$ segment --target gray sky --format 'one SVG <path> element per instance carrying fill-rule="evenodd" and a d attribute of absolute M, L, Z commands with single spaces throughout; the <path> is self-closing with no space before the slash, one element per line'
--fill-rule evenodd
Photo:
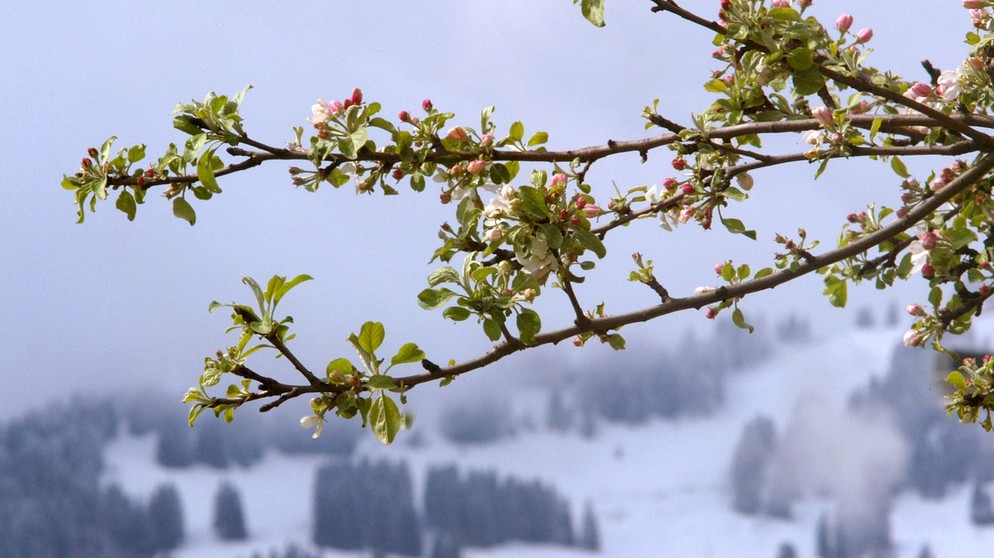
<path fill-rule="evenodd" d="M 311 194 L 293 189 L 284 165 L 276 164 L 221 181 L 222 195 L 199 205 L 195 228 L 171 216 L 170 207 L 154 191 L 132 224 L 109 201 L 77 226 L 71 195 L 60 188 L 61 174 L 74 172 L 87 149 L 116 134 L 119 147 L 147 142 L 150 159 L 185 137 L 171 128 L 171 107 L 212 90 L 229 95 L 252 83 L 243 109 L 248 135 L 275 145 L 290 140 L 292 126 L 305 125 L 315 98 L 343 98 L 357 85 L 390 116 L 402 108 L 417 112 L 424 97 L 473 126 L 480 109 L 493 103 L 500 132 L 520 118 L 529 131 L 548 130 L 551 148 L 570 148 L 645 136 L 640 110 L 658 97 L 663 114 L 683 121 L 710 102 L 701 85 L 712 69 L 710 35 L 649 11 L 649 2 L 607 1 L 608 27 L 598 30 L 586 23 L 569 0 L 541 0 L 397 2 L 370 0 L 363 2 L 239 2 L 8 2 L 0 22 L 0 106 L 4 196 L 0 211 L 0 333 L 0 419 L 75 390 L 102 391 L 123 387 L 164 387 L 180 393 L 200 375 L 203 356 L 229 343 L 226 312 L 206 313 L 209 301 L 249 300 L 240 277 L 308 273 L 317 279 L 300 287 L 282 306 L 297 319 L 297 350 L 315 370 L 335 356 L 353 356 L 343 339 L 368 318 L 385 322 L 388 346 L 417 341 L 438 362 L 475 356 L 487 350 L 486 340 L 473 325 L 453 325 L 417 307 L 438 225 L 450 217 L 433 192 L 356 198 L 350 187 Z M 792 233 L 800 223 L 831 245 L 846 214 L 874 199 L 894 205 L 896 178 L 888 171 L 863 175 L 837 165 L 814 185 L 812 167 L 758 174 L 753 202 L 731 211 L 760 232 L 760 243 L 688 227 L 669 234 L 648 223 L 624 232 L 597 279 L 580 293 L 590 307 L 605 298 L 612 313 L 652 303 L 651 292 L 625 282 L 634 248 L 656 260 L 661 281 L 676 295 L 712 281 L 711 264 L 729 258 L 759 266 L 769 263 L 774 232 Z M 828 24 L 843 10 L 856 15 L 855 27 L 874 26 L 874 64 L 924 79 L 918 61 L 927 57 L 940 67 L 953 67 L 967 55 L 961 38 L 970 21 L 957 2 L 867 1 L 815 2 Z M 823 331 L 852 322 L 852 314 L 829 309 L 816 276 L 745 301 L 746 312 L 777 317 L 790 309 L 814 317 Z M 612 180 L 622 189 L 672 176 L 669 152 L 659 152 L 644 166 L 632 157 L 594 168 L 595 195 L 610 196 Z M 626 329 L 634 345 L 674 340 L 689 321 L 706 328 L 702 315 Z M 853 308 L 871 301 L 907 302 L 909 294 L 877 294 L 869 286 L 851 295 Z M 564 323 L 566 305 L 550 290 L 545 324 Z"/>

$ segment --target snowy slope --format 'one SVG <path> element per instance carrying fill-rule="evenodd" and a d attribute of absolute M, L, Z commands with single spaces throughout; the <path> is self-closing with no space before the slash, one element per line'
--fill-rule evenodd
<path fill-rule="evenodd" d="M 821 512 L 832 504 L 820 496 L 827 491 L 861 488 L 876 479 L 852 473 L 887 474 L 889 464 L 881 461 L 880 453 L 900 454 L 889 423 L 857 424 L 842 411 L 848 394 L 874 377 L 883 377 L 901 330 L 854 330 L 828 340 L 781 347 L 772 358 L 750 370 L 734 372 L 729 380 L 726 405 L 712 418 L 651 422 L 641 427 L 602 426 L 594 439 L 536 431 L 486 446 L 455 446 L 439 439 L 420 423 L 424 444 L 383 447 L 367 435 L 357 450 L 358 455 L 408 461 L 417 488 L 430 465 L 456 463 L 463 469 L 493 469 L 522 478 L 540 478 L 559 489 L 578 508 L 590 500 L 599 514 L 604 557 L 774 556 L 779 543 L 791 541 L 802 557 L 814 556 L 815 525 Z M 120 438 L 109 447 L 107 481 L 119 482 L 129 494 L 148 495 L 158 483 L 170 481 L 178 485 L 184 505 L 188 541 L 175 558 L 211 555 L 217 558 L 248 557 L 253 549 L 266 550 L 293 541 L 305 546 L 309 539 L 312 475 L 321 458 L 286 457 L 272 452 L 252 468 L 217 471 L 202 466 L 180 471 L 165 470 L 155 465 L 153 439 Z M 779 431 L 814 422 L 822 427 L 806 431 L 811 445 L 797 450 L 795 456 L 811 474 L 810 493 L 794 509 L 790 522 L 735 515 L 729 504 L 727 471 L 743 425 L 759 413 L 772 417 Z M 964 486 L 942 501 L 924 501 L 913 495 L 900 496 L 890 517 L 899 557 L 915 557 L 926 540 L 938 557 L 969 552 L 980 557 L 994 548 L 994 529 L 974 529 L 968 522 L 968 491 Z M 251 540 L 241 544 L 219 543 L 209 530 L 212 499 L 221 479 L 231 480 L 242 493 Z M 532 556 L 550 558 L 589 556 L 585 551 L 509 544 L 497 549 L 465 551 L 466 557 Z M 325 556 L 346 556 L 326 551 Z"/>

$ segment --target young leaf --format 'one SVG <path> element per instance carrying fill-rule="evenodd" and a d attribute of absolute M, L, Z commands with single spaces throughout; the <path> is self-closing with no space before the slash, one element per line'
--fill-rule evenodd
<path fill-rule="evenodd" d="M 131 193 L 124 189 L 117 200 L 116 207 L 123 212 L 125 212 L 129 221 L 133 221 L 135 219 L 136 211 L 136 203 L 134 198 Z"/>
<path fill-rule="evenodd" d="M 372 402 L 368 412 L 369 421 L 372 429 L 377 438 L 384 444 L 389 445 L 394 439 L 401 426 L 402 419 L 398 408 L 392 399 L 382 392 L 381 395 Z"/>
<path fill-rule="evenodd" d="M 414 343 L 405 343 L 391 359 L 391 365 L 418 362 L 425 358 L 425 353 Z"/>
<path fill-rule="evenodd" d="M 395 389 L 397 386 L 395 381 L 392 377 L 381 374 L 372 376 L 368 379 L 367 385 L 370 389 L 377 390 L 384 390 Z"/>
<path fill-rule="evenodd" d="M 173 199 L 173 214 L 177 217 L 187 221 L 191 226 L 195 225 L 196 219 L 196 215 L 194 210 L 190 204 L 182 197 L 177 197 Z"/>
<path fill-rule="evenodd" d="M 371 355 L 376 351 L 383 342 L 385 335 L 385 331 L 383 323 L 367 321 L 361 327 L 358 339 L 359 347 Z"/>
<path fill-rule="evenodd" d="M 583 15 L 589 22 L 598 27 L 602 27 L 605 26 L 604 17 L 604 0 L 581 0 L 581 10 Z"/>
<path fill-rule="evenodd" d="M 536 311 L 525 308 L 519 313 L 516 320 L 521 341 L 527 345 L 532 345 L 535 341 L 535 337 L 541 329 L 541 319 Z"/>

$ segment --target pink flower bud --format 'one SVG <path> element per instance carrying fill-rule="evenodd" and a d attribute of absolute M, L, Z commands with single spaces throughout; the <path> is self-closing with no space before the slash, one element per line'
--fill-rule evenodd
<path fill-rule="evenodd" d="M 918 235 L 922 246 L 926 250 L 931 250 L 935 247 L 939 234 L 934 231 L 924 231 Z"/>
<path fill-rule="evenodd" d="M 839 15 L 836 21 L 836 27 L 839 31 L 844 33 L 848 31 L 853 23 L 854 19 L 852 15 L 847 13 Z"/>
<path fill-rule="evenodd" d="M 812 109 L 811 111 L 814 118 L 818 120 L 821 125 L 827 129 L 834 129 L 835 125 L 835 122 L 832 110 L 824 106 L 820 106 Z"/>
<path fill-rule="evenodd" d="M 337 100 L 334 100 L 327 104 L 329 109 L 332 114 L 338 114 L 342 112 L 345 108 L 341 102 Z"/>
<path fill-rule="evenodd" d="M 683 171 L 686 167 L 686 161 L 680 157 L 672 159 L 671 163 L 674 169 L 678 171 Z"/>
<path fill-rule="evenodd" d="M 422 107 L 425 112 L 431 112 L 433 108 L 433 105 L 431 101 L 432 100 L 425 98 L 422 103 Z"/>
<path fill-rule="evenodd" d="M 790 7 L 790 2 L 787 0 L 774 0 L 771 2 L 771 6 L 777 8 L 785 8 Z"/>
<path fill-rule="evenodd" d="M 486 163 L 481 160 L 472 160 L 467 166 L 467 171 L 474 176 L 478 175 L 483 172 L 486 168 Z"/>
<path fill-rule="evenodd" d="M 448 130 L 446 137 L 451 140 L 460 142 L 465 141 L 468 137 L 468 135 L 464 128 L 460 126 L 456 126 Z"/>
<path fill-rule="evenodd" d="M 712 307 L 708 307 L 707 311 L 706 312 L 706 318 L 709 319 L 714 319 L 717 315 L 717 311 Z"/>
<path fill-rule="evenodd" d="M 873 32 L 872 28 L 863 28 L 856 34 L 856 38 L 857 42 L 862 43 L 866 43 L 870 41 L 873 36 Z"/>
<path fill-rule="evenodd" d="M 584 213 L 587 218 L 592 218 L 596 217 L 600 215 L 602 210 L 597 204 L 589 203 L 582 208 Z"/>
<path fill-rule="evenodd" d="M 981 9 L 985 7 L 985 3 L 981 0 L 962 0 L 962 6 L 967 9 Z"/>
<path fill-rule="evenodd" d="M 926 278 L 933 278 L 935 274 L 935 270 L 933 266 L 929 263 L 925 263 L 921 270 L 922 276 Z"/>
<path fill-rule="evenodd" d="M 89 156 L 93 158 L 98 158 L 99 154 L 98 150 L 94 147 L 89 147 L 87 153 L 88 151 Z"/>
<path fill-rule="evenodd" d="M 903 341 L 905 345 L 909 347 L 914 347 L 919 346 L 923 343 L 923 339 L 916 330 L 912 329 L 906 332 L 903 337 Z"/>
<path fill-rule="evenodd" d="M 495 242 L 501 239 L 503 234 L 502 229 L 495 227 L 487 230 L 486 235 L 487 240 L 491 242 Z"/>
<path fill-rule="evenodd" d="M 354 88 L 351 94 L 350 99 L 353 105 L 357 105 L 362 103 L 363 97 L 362 92 L 360 88 Z"/>
<path fill-rule="evenodd" d="M 917 317 L 926 314 L 922 306 L 916 303 L 912 303 L 907 306 L 907 311 L 909 315 Z"/>
<path fill-rule="evenodd" d="M 666 190 L 672 191 L 676 189 L 678 184 L 676 180 L 668 177 L 661 182 Z"/>
<path fill-rule="evenodd" d="M 575 337 L 572 342 L 574 346 L 579 347 L 583 346 L 583 341 L 580 337 Z"/>
<path fill-rule="evenodd" d="M 407 110 L 403 110 L 398 112 L 398 119 L 403 122 L 409 122 L 410 120 L 410 114 Z"/>
<path fill-rule="evenodd" d="M 394 179 L 399 181 L 400 180 L 405 176 L 405 174 L 402 170 L 398 168 L 399 169 L 394 169 L 391 174 L 391 175 Z"/>
<path fill-rule="evenodd" d="M 581 196 L 576 199 L 575 204 L 577 208 L 582 209 L 587 205 L 587 199 Z"/>
<path fill-rule="evenodd" d="M 563 186 L 567 183 L 568 179 L 567 175 L 563 173 L 555 173 L 552 178 L 551 183 L 552 186 Z"/>
<path fill-rule="evenodd" d="M 917 98 L 926 97 L 930 96 L 932 92 L 932 88 L 928 85 L 920 82 L 916 82 L 910 89 L 910 92 Z"/>
<path fill-rule="evenodd" d="M 725 264 L 723 263 L 718 263 L 714 265 L 714 270 L 717 275 L 721 275 Z"/>
<path fill-rule="evenodd" d="M 685 183 L 680 186 L 680 190 L 685 194 L 690 194 L 694 192 L 694 186 L 688 183 Z"/>
<path fill-rule="evenodd" d="M 489 134 L 485 134 L 481 137 L 480 144 L 483 147 L 490 147 L 493 143 L 493 139 L 494 139 L 493 135 L 488 133 Z"/>

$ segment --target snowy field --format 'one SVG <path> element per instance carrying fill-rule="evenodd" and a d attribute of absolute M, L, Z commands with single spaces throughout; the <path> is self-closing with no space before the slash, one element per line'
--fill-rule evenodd
<path fill-rule="evenodd" d="M 576 519 L 584 502 L 592 501 L 601 523 L 602 556 L 624 558 L 640 556 L 679 557 L 774 557 L 781 542 L 792 542 L 801 557 L 814 557 L 816 522 L 831 505 L 814 490 L 794 506 L 790 521 L 739 515 L 731 510 L 728 483 L 729 464 L 744 424 L 761 412 L 774 420 L 779 431 L 815 412 L 822 429 L 809 436 L 809 444 L 798 451 L 814 481 L 812 487 L 873 481 L 874 473 L 888 467 L 882 456 L 891 440 L 886 423 L 864 428 L 842 411 L 849 393 L 885 373 L 901 330 L 857 330 L 826 341 L 787 346 L 753 370 L 737 372 L 730 377 L 725 406 L 711 418 L 653 422 L 639 427 L 602 425 L 592 440 L 535 429 L 487 446 L 455 446 L 434 435 L 431 415 L 415 424 L 422 441 L 417 445 L 404 443 L 404 432 L 393 447 L 382 447 L 369 435 L 362 437 L 357 456 L 408 461 L 417 490 L 430 466 L 455 463 L 462 469 L 490 469 L 524 479 L 540 478 L 572 501 Z M 155 463 L 153 438 L 121 437 L 109 447 L 107 482 L 119 482 L 129 495 L 149 495 L 158 483 L 174 482 L 183 500 L 187 538 L 174 557 L 248 558 L 254 552 L 284 547 L 288 541 L 309 548 L 312 483 L 322 457 L 288 457 L 271 451 L 252 468 L 219 471 L 202 465 L 182 470 L 165 470 Z M 927 501 L 906 492 L 897 498 L 890 520 L 898 557 L 914 558 L 927 541 L 935 556 L 990 555 L 994 546 L 994 528 L 980 529 L 971 526 L 968 515 L 969 487 L 961 486 L 940 501 Z M 213 496 L 222 479 L 231 481 L 241 493 L 251 540 L 236 544 L 219 542 L 210 529 Z M 514 544 L 491 549 L 467 549 L 463 556 L 497 558 L 528 556 L 551 558 L 590 556 L 582 550 Z M 324 551 L 327 557 L 356 555 Z"/>

